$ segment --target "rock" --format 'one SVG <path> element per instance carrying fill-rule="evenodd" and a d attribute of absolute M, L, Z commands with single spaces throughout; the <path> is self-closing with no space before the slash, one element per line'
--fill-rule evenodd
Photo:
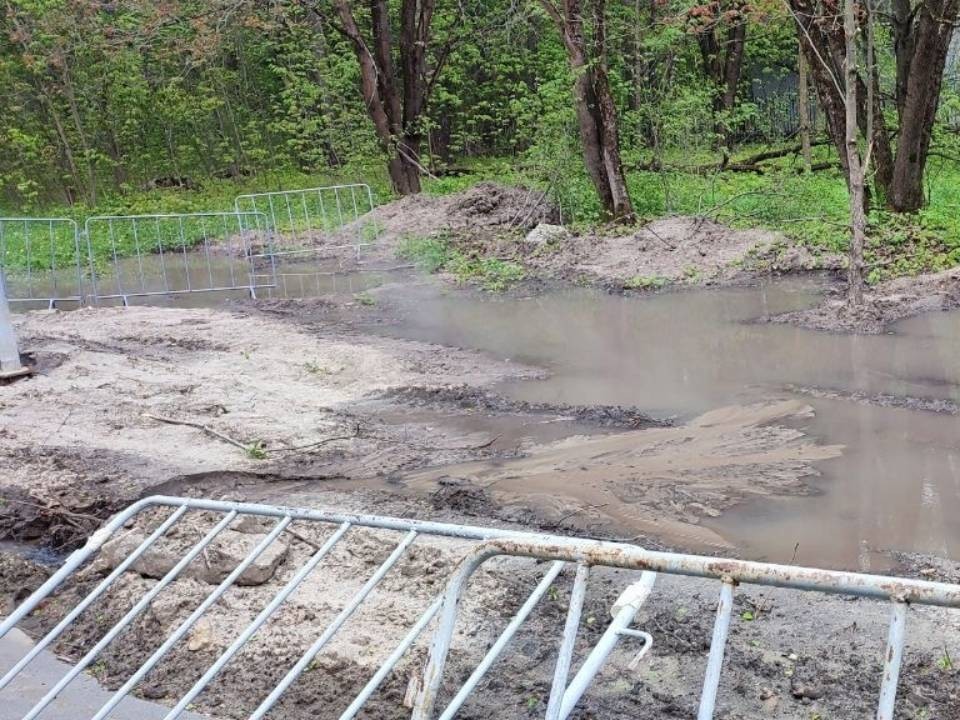
<path fill-rule="evenodd" d="M 201 618 L 193 628 L 188 637 L 187 648 L 190 652 L 196 652 L 212 646 L 213 630 L 212 626 L 207 618 Z"/>
<path fill-rule="evenodd" d="M 230 574 L 233 570 L 266 535 L 261 534 L 243 533 L 227 529 L 208 548 L 202 557 L 206 561 L 192 563 L 187 574 L 212 584 L 218 584 Z M 287 545 L 281 541 L 275 540 L 257 557 L 237 580 L 236 585 L 247 586 L 260 585 L 270 580 L 287 553 Z"/>
<path fill-rule="evenodd" d="M 799 682 L 794 682 L 791 687 L 791 695 L 797 699 L 804 699 L 815 700 L 821 698 L 824 694 L 823 689 L 817 686 Z"/>
<path fill-rule="evenodd" d="M 571 233 L 565 228 L 561 226 L 545 223 L 540 223 L 525 236 L 525 242 L 533 244 L 542 245 L 552 244 L 566 241 L 572 238 Z"/>

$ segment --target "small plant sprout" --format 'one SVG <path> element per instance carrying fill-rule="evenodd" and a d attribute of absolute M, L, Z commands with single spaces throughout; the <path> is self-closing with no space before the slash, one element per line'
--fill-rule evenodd
<path fill-rule="evenodd" d="M 954 669 L 954 665 L 950 654 L 945 644 L 944 643 L 942 656 L 936 662 L 938 668 L 944 671 L 949 671 Z"/>
<path fill-rule="evenodd" d="M 266 459 L 267 455 L 265 443 L 258 439 L 246 448 L 246 454 L 251 459 L 258 460 L 262 460 Z"/>

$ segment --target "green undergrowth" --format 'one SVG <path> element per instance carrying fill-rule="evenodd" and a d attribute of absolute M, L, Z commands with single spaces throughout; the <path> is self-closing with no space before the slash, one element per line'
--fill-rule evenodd
<path fill-rule="evenodd" d="M 717 155 L 709 150 L 685 155 L 679 152 L 663 157 L 664 170 L 635 169 L 650 166 L 652 158 L 643 154 L 625 158 L 628 184 L 640 223 L 668 215 L 699 215 L 739 229 L 755 228 L 778 231 L 817 253 L 845 253 L 848 243 L 846 186 L 838 168 L 804 174 L 795 154 L 764 163 L 765 172 L 707 172 L 703 168 L 717 162 Z M 960 163 L 931 157 L 927 175 L 929 205 L 914 215 L 900 215 L 874 209 L 870 214 L 866 258 L 870 283 L 898 276 L 938 271 L 960 265 Z M 364 181 L 371 185 L 376 204 L 394 199 L 381 163 L 343 167 L 332 173 L 309 174 L 287 169 L 230 180 L 204 179 L 194 188 L 130 189 L 102 197 L 96 205 L 1 208 L 0 214 L 73 218 L 82 231 L 85 218 L 101 215 L 128 215 L 232 210 L 239 194 Z M 512 157 L 461 161 L 455 173 L 423 179 L 425 194 L 444 195 L 462 191 L 482 181 L 542 188 L 560 205 L 564 223 L 576 231 L 611 231 L 601 227 L 600 209 L 591 185 L 577 157 L 566 158 L 562 173 Z M 481 248 L 468 248 L 447 238 L 412 238 L 405 243 L 404 251 L 428 272 L 444 271 L 489 289 L 508 287 L 524 276 L 519 263 L 484 255 Z M 17 228 L 8 229 L 1 262 L 10 270 L 68 267 L 75 255 L 68 229 L 56 229 L 52 243 L 50 229 L 40 226 L 29 252 Z M 139 244 L 148 252 L 197 244 L 207 228 L 182 229 L 170 226 L 136 239 L 131 231 L 116 227 L 112 239 L 104 227 L 91 234 L 92 254 L 98 264 L 111 260 L 115 246 L 118 256 L 131 255 Z M 284 209 L 279 207 L 277 224 L 282 232 L 295 233 L 300 229 L 295 219 L 289 228 Z M 639 277 L 630 281 L 637 288 L 657 288 L 663 279 Z M 829 147 L 815 147 L 815 163 L 836 161 Z M 739 149 L 730 163 L 742 162 L 762 147 Z M 378 227 L 361 228 L 365 242 L 377 235 Z M 88 248 L 82 244 L 81 253 L 85 260 Z"/>
<path fill-rule="evenodd" d="M 512 261 L 486 255 L 481 248 L 463 248 L 448 235 L 435 235 L 430 237 L 409 236 L 402 239 L 398 248 L 399 257 L 414 263 L 422 270 L 429 273 L 444 272 L 452 274 L 461 284 L 473 283 L 490 292 L 502 292 L 526 278 L 524 268 L 519 264 Z"/>
<path fill-rule="evenodd" d="M 846 253 L 848 246 L 848 198 L 844 179 L 839 168 L 803 173 L 798 157 L 791 155 L 764 164 L 764 173 L 691 171 L 716 160 L 716 156 L 705 153 L 688 158 L 666 157 L 667 171 L 628 170 L 627 179 L 639 223 L 670 215 L 693 215 L 705 217 L 738 229 L 760 229 L 777 231 L 817 253 Z M 916 214 L 896 214 L 878 208 L 870 211 L 866 257 L 870 284 L 894 277 L 939 271 L 960 265 L 960 164 L 933 158 L 927 168 L 929 205 Z M 594 231 L 601 224 L 600 209 L 586 174 L 574 171 L 553 182 L 545 182 L 538 173 L 517 168 L 504 161 L 491 160 L 474 163 L 466 174 L 426 181 L 425 191 L 436 194 L 458 192 L 484 180 L 546 188 L 560 206 L 566 224 L 577 231 Z M 656 288 L 662 283 L 660 278 L 639 277 L 630 281 L 636 288 Z M 823 146 L 815 148 L 814 163 L 836 161 L 832 151 Z M 762 148 L 742 148 L 730 162 L 739 162 Z M 634 166 L 649 162 L 650 158 L 634 158 Z"/>

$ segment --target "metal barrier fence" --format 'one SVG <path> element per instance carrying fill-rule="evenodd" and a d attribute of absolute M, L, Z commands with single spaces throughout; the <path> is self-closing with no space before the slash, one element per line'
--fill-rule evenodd
<path fill-rule="evenodd" d="M 305 279 L 318 286 L 337 285 L 335 276 L 349 270 L 343 250 L 349 251 L 354 265 L 360 258 L 362 248 L 375 243 L 380 227 L 361 218 L 374 208 L 373 192 L 367 184 L 359 183 L 238 195 L 234 211 L 89 217 L 84 223 L 85 249 L 77 222 L 68 218 L 14 217 L 0 218 L 0 272 L 6 273 L 9 303 L 43 303 L 52 309 L 59 303 L 119 299 L 126 305 L 131 297 L 243 290 L 255 298 L 257 289 L 277 287 L 277 262 L 284 261 L 301 266 L 285 273 L 284 286 L 304 285 Z"/>
<path fill-rule="evenodd" d="M 362 248 L 373 244 L 379 231 L 377 225 L 361 223 L 361 217 L 374 208 L 373 192 L 368 184 L 358 183 L 293 190 L 286 190 L 239 195 L 235 200 L 235 210 L 263 212 L 270 218 L 271 226 L 285 237 L 284 246 L 275 248 L 275 254 L 281 257 L 288 256 L 294 259 L 313 253 L 319 245 L 326 249 L 352 249 L 359 258 Z"/>
<path fill-rule="evenodd" d="M 9 303 L 44 303 L 52 309 L 59 302 L 81 303 L 83 298 L 83 264 L 77 223 L 71 219 L 39 217 L 2 217 L 0 221 L 0 271 L 6 275 L 8 298 Z"/>
<path fill-rule="evenodd" d="M 275 275 L 254 266 L 254 254 L 258 253 L 267 259 L 266 268 L 272 268 L 273 228 L 266 214 L 258 212 L 197 212 L 180 214 L 157 214 L 91 217 L 86 220 L 85 231 L 90 267 L 90 295 L 94 301 L 118 299 L 127 305 L 130 297 L 164 296 L 237 290 L 244 290 L 255 299 L 257 289 L 275 286 Z"/>
<path fill-rule="evenodd" d="M 456 684 L 444 671 L 466 583 L 485 562 L 500 555 L 551 561 L 540 581 L 467 679 L 456 687 L 437 717 L 446 720 L 454 717 L 568 563 L 577 568 L 563 632 L 557 653 L 546 715 L 547 720 L 567 719 L 619 641 L 628 638 L 644 641 L 634 666 L 655 641 L 650 634 L 629 627 L 654 588 L 658 574 L 693 576 L 719 581 L 720 592 L 697 720 L 708 720 L 714 713 L 736 586 L 741 583 L 850 595 L 889 602 L 892 611 L 876 718 L 891 720 L 904 651 L 907 610 L 913 604 L 960 608 L 960 585 L 652 551 L 625 544 L 375 516 L 340 514 L 282 507 L 160 496 L 144 499 L 114 517 L 0 624 L 0 639 L 39 606 L 50 613 L 45 601 L 118 531 L 143 511 L 170 508 L 171 512 L 84 597 L 0 679 L 0 694 L 22 675 L 34 659 L 59 638 L 122 575 L 189 512 L 212 512 L 218 520 L 157 582 L 147 585 L 125 615 L 85 650 L 84 656 L 21 717 L 33 720 L 124 631 L 149 607 L 153 600 L 231 524 L 249 516 L 276 519 L 274 526 L 164 640 L 92 717 L 104 720 L 183 638 L 271 544 L 295 522 L 327 525 L 331 531 L 308 559 L 291 572 L 283 585 L 208 667 L 166 715 L 165 720 L 180 717 L 344 537 L 354 528 L 372 528 L 403 533 L 393 550 L 249 715 L 250 720 L 262 719 L 315 660 L 420 535 L 472 540 L 472 548 L 446 583 L 443 593 L 432 601 L 354 697 L 340 711 L 340 720 L 355 718 L 431 623 L 436 621 L 428 661 L 413 701 L 413 720 L 434 719 L 444 682 Z M 591 568 L 603 566 L 642 571 L 639 580 L 626 588 L 611 610 L 613 619 L 570 680 L 569 675 Z"/>

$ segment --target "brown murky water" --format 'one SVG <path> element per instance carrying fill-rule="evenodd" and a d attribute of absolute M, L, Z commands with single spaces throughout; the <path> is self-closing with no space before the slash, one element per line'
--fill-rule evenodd
<path fill-rule="evenodd" d="M 506 298 L 430 290 L 412 300 L 407 294 L 394 298 L 407 308 L 404 325 L 393 331 L 403 336 L 484 350 L 500 356 L 549 367 L 550 378 L 502 386 L 499 390 L 519 399 L 577 404 L 597 403 L 635 405 L 651 413 L 684 421 L 719 408 L 790 399 L 812 406 L 813 414 L 780 418 L 779 423 L 798 429 L 823 446 L 842 445 L 843 451 L 808 456 L 821 476 L 806 479 L 814 494 L 784 497 L 746 492 L 736 506 L 700 524 L 755 558 L 867 569 L 882 567 L 886 550 L 916 551 L 960 558 L 960 415 L 910 408 L 918 403 L 950 411 L 960 400 L 960 312 L 928 315 L 898 323 L 888 335 L 865 337 L 836 335 L 759 322 L 764 316 L 806 306 L 816 301 L 816 281 L 777 280 L 758 288 L 671 293 L 648 297 L 621 297 L 588 290 L 550 293 L 532 298 Z M 636 473 L 636 453 L 612 457 L 589 443 L 576 444 L 583 452 L 565 448 L 557 462 L 577 465 L 580 474 L 552 473 L 557 489 L 576 487 L 579 496 L 592 477 L 602 491 L 605 478 L 621 476 L 624 465 Z M 550 497 L 549 476 L 526 464 L 506 472 L 516 486 L 528 482 L 530 493 Z M 747 462 L 736 473 L 748 486 L 755 481 Z M 638 529 L 649 530 L 647 516 L 633 519 Z M 612 518 L 629 521 L 629 513 L 610 512 Z"/>
<path fill-rule="evenodd" d="M 960 559 L 960 415 L 952 414 L 960 403 L 960 312 L 926 315 L 900 322 L 887 335 L 862 337 L 829 334 L 760 322 L 763 317 L 816 303 L 817 281 L 786 279 L 757 287 L 623 297 L 590 290 L 556 291 L 528 298 L 494 296 L 429 285 L 398 284 L 383 289 L 384 296 L 401 307 L 404 322 L 386 331 L 406 337 L 477 349 L 549 369 L 549 379 L 507 384 L 497 390 L 520 400 L 583 405 L 634 405 L 654 415 L 688 423 L 702 414 L 788 400 L 813 407 L 813 414 L 786 412 L 771 422 L 804 433 L 807 445 L 785 437 L 781 455 L 764 455 L 764 461 L 785 464 L 797 452 L 820 473 L 803 479 L 812 494 L 784 495 L 750 464 L 753 436 L 736 438 L 747 449 L 725 466 L 708 459 L 711 454 L 723 454 L 731 436 L 719 436 L 713 445 L 691 445 L 672 468 L 637 461 L 654 435 L 577 439 L 558 449 L 550 445 L 563 438 L 597 431 L 574 423 L 548 424 L 494 416 L 450 417 L 428 411 L 396 421 L 461 423 L 463 431 L 499 435 L 497 447 L 535 442 L 548 449 L 521 466 L 469 468 L 478 478 L 501 474 L 497 484 L 551 506 L 564 491 L 568 501 L 605 506 L 605 516 L 625 529 L 665 534 L 702 547 L 732 545 L 753 558 L 866 569 L 883 567 L 889 550 L 920 551 Z M 308 264 L 287 264 L 281 286 L 259 294 L 302 298 L 334 292 L 361 293 L 390 277 L 386 274 L 329 275 Z M 658 505 L 684 503 L 668 486 L 688 484 L 706 495 L 726 493 L 735 504 L 697 502 L 700 516 L 684 527 L 656 512 Z M 224 293 L 136 299 L 132 301 L 206 307 L 224 302 Z M 227 279 L 229 268 L 214 257 L 214 280 Z M 727 484 L 712 490 L 708 481 L 719 478 Z M 429 471 L 420 480 L 430 482 L 437 474 Z M 169 280 L 185 284 L 186 274 Z"/>

